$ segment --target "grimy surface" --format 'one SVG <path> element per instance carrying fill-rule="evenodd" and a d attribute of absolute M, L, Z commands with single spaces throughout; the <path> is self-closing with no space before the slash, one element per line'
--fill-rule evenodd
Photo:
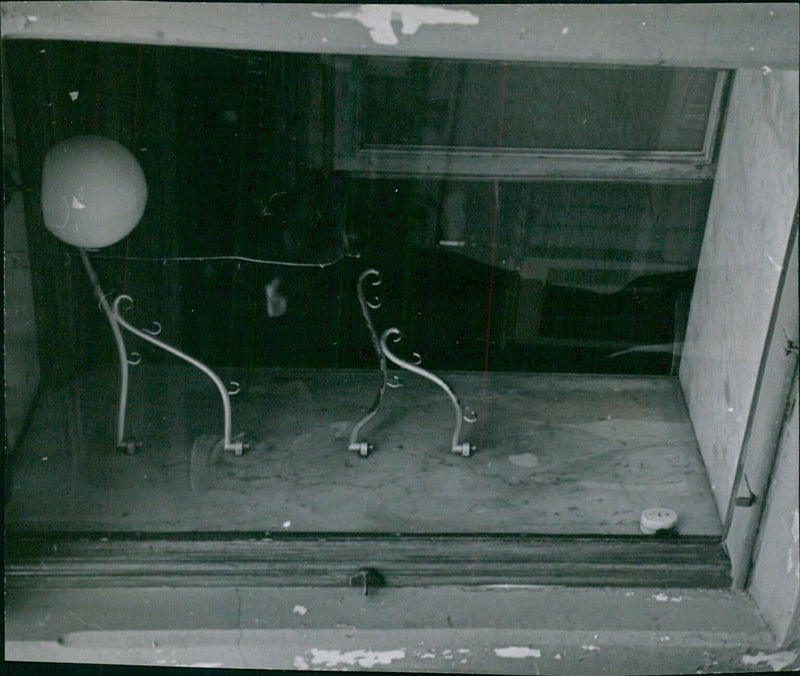
<path fill-rule="evenodd" d="M 367 597 L 353 589 L 308 587 L 272 588 L 170 588 L 36 589 L 12 587 L 6 593 L 6 659 L 23 661 L 76 662 L 293 670 L 301 669 L 451 673 L 603 675 L 759 672 L 797 669 L 799 650 L 778 650 L 752 599 L 742 592 L 665 588 L 604 588 L 526 587 L 509 589 L 498 586 L 471 589 L 451 587 L 384 589 Z"/>
<path fill-rule="evenodd" d="M 397 371 L 406 385 L 387 391 L 377 415 L 362 429 L 362 438 L 376 446 L 366 459 L 347 449 L 350 429 L 368 411 L 380 383 L 379 371 L 246 369 L 225 371 L 222 379 L 238 381 L 241 391 L 232 397 L 234 435 L 244 431 L 251 447 L 242 457 L 220 450 L 224 414 L 219 394 L 207 376 L 188 367 L 132 367 L 127 427 L 142 443 L 141 452 L 130 456 L 113 449 L 118 380 L 114 369 L 90 371 L 65 388 L 43 392 L 15 462 L 12 493 L 6 512 L 6 527 L 122 531 L 250 530 L 312 532 L 608 534 L 639 535 L 639 516 L 646 507 L 669 507 L 679 513 L 678 531 L 686 535 L 719 535 L 721 527 L 677 378 L 643 377 L 453 373 L 440 373 L 479 420 L 463 425 L 462 438 L 478 448 L 468 459 L 449 451 L 456 413 L 442 389 L 418 376 Z"/>

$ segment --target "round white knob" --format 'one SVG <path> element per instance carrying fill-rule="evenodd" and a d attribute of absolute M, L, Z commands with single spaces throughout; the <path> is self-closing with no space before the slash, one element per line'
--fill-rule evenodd
<path fill-rule="evenodd" d="M 643 534 L 652 535 L 659 531 L 670 530 L 676 525 L 678 517 L 675 511 L 667 508 L 659 507 L 645 509 L 642 513 L 640 523 L 640 529 Z"/>

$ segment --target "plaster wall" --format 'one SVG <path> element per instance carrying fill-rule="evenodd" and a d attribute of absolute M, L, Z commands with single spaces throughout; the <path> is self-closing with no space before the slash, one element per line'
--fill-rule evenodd
<path fill-rule="evenodd" d="M 736 71 L 698 271 L 685 340 L 680 378 L 721 519 L 725 517 L 737 468 L 774 303 L 798 197 L 798 72 L 765 69 Z"/>
<path fill-rule="evenodd" d="M 786 420 L 759 533 L 754 559 L 754 566 L 748 590 L 779 641 L 787 646 L 800 644 L 797 623 L 792 627 L 792 618 L 796 620 L 800 603 L 800 562 L 798 521 L 800 517 L 797 491 L 799 478 L 800 450 L 798 443 L 798 382 L 795 376 L 789 414 Z"/>

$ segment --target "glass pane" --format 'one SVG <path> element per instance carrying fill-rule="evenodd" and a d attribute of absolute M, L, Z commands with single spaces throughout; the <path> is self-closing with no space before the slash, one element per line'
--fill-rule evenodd
<path fill-rule="evenodd" d="M 675 376 L 712 187 L 709 182 L 686 183 L 533 180 L 448 180 L 417 175 L 394 179 L 356 175 L 334 168 L 342 110 L 336 60 L 319 55 L 255 53 L 132 45 L 22 41 L 5 44 L 25 199 L 29 240 L 43 390 L 15 465 L 6 523 L 15 528 L 153 532 L 253 531 L 323 533 L 516 533 L 640 535 L 639 516 L 652 498 L 636 486 L 657 485 L 660 499 L 681 507 L 681 533 L 717 537 L 721 528 Z M 365 139 L 382 144 L 496 145 L 502 120 L 502 144 L 567 149 L 697 149 L 702 145 L 705 121 L 694 123 L 687 100 L 705 115 L 714 74 L 653 69 L 602 69 L 414 60 L 367 61 L 364 97 L 381 107 L 361 109 Z M 121 380 L 118 349 L 78 250 L 45 226 L 40 197 L 45 156 L 56 144 L 87 133 L 116 141 L 140 163 L 149 188 L 146 209 L 135 230 L 115 244 L 87 252 L 109 302 L 127 294 L 121 313 L 138 334 L 123 326 L 130 369 L 123 449 L 140 450 L 129 455 L 117 451 L 116 423 Z M 220 392 L 207 374 L 147 339 L 158 339 L 208 366 L 223 382 Z M 233 438 L 246 434 L 248 451 L 239 456 L 224 447 L 226 420 Z M 92 207 L 66 195 L 75 210 Z"/>
<path fill-rule="evenodd" d="M 364 89 L 360 113 L 363 132 L 361 140 L 364 147 L 417 146 L 567 150 L 687 151 L 703 152 L 717 72 L 710 70 L 663 68 L 609 68 L 468 62 L 440 60 L 374 58 L 363 61 Z"/>

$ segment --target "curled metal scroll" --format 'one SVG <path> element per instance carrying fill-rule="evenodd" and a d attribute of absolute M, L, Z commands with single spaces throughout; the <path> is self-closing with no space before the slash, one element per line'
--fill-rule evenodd
<path fill-rule="evenodd" d="M 120 312 L 120 305 L 124 301 L 132 305 L 132 297 L 122 294 L 116 298 L 111 309 L 112 325 L 118 324 L 133 334 L 182 359 L 203 372 L 214 382 L 222 398 L 224 419 L 224 450 L 231 450 L 237 455 L 241 455 L 247 445 L 239 439 L 232 439 L 231 426 L 231 413 L 230 394 L 225 385 L 215 372 L 203 363 L 155 337 L 161 330 L 160 325 L 155 321 L 156 330 L 152 331 L 144 329 L 140 329 L 133 326 L 123 318 Z M 232 384 L 238 387 L 237 382 Z"/>
<path fill-rule="evenodd" d="M 402 333 L 396 328 L 389 328 L 381 334 L 380 343 L 382 354 L 395 364 L 406 370 L 426 378 L 444 390 L 454 406 L 456 419 L 452 438 L 451 451 L 468 458 L 476 447 L 468 442 L 461 442 L 460 438 L 463 421 L 474 422 L 477 418 L 473 412 L 465 415 L 458 399 L 448 384 L 438 376 L 422 368 L 418 365 L 404 360 L 394 354 L 387 345 L 387 339 L 392 338 L 393 342 L 399 342 Z"/>

